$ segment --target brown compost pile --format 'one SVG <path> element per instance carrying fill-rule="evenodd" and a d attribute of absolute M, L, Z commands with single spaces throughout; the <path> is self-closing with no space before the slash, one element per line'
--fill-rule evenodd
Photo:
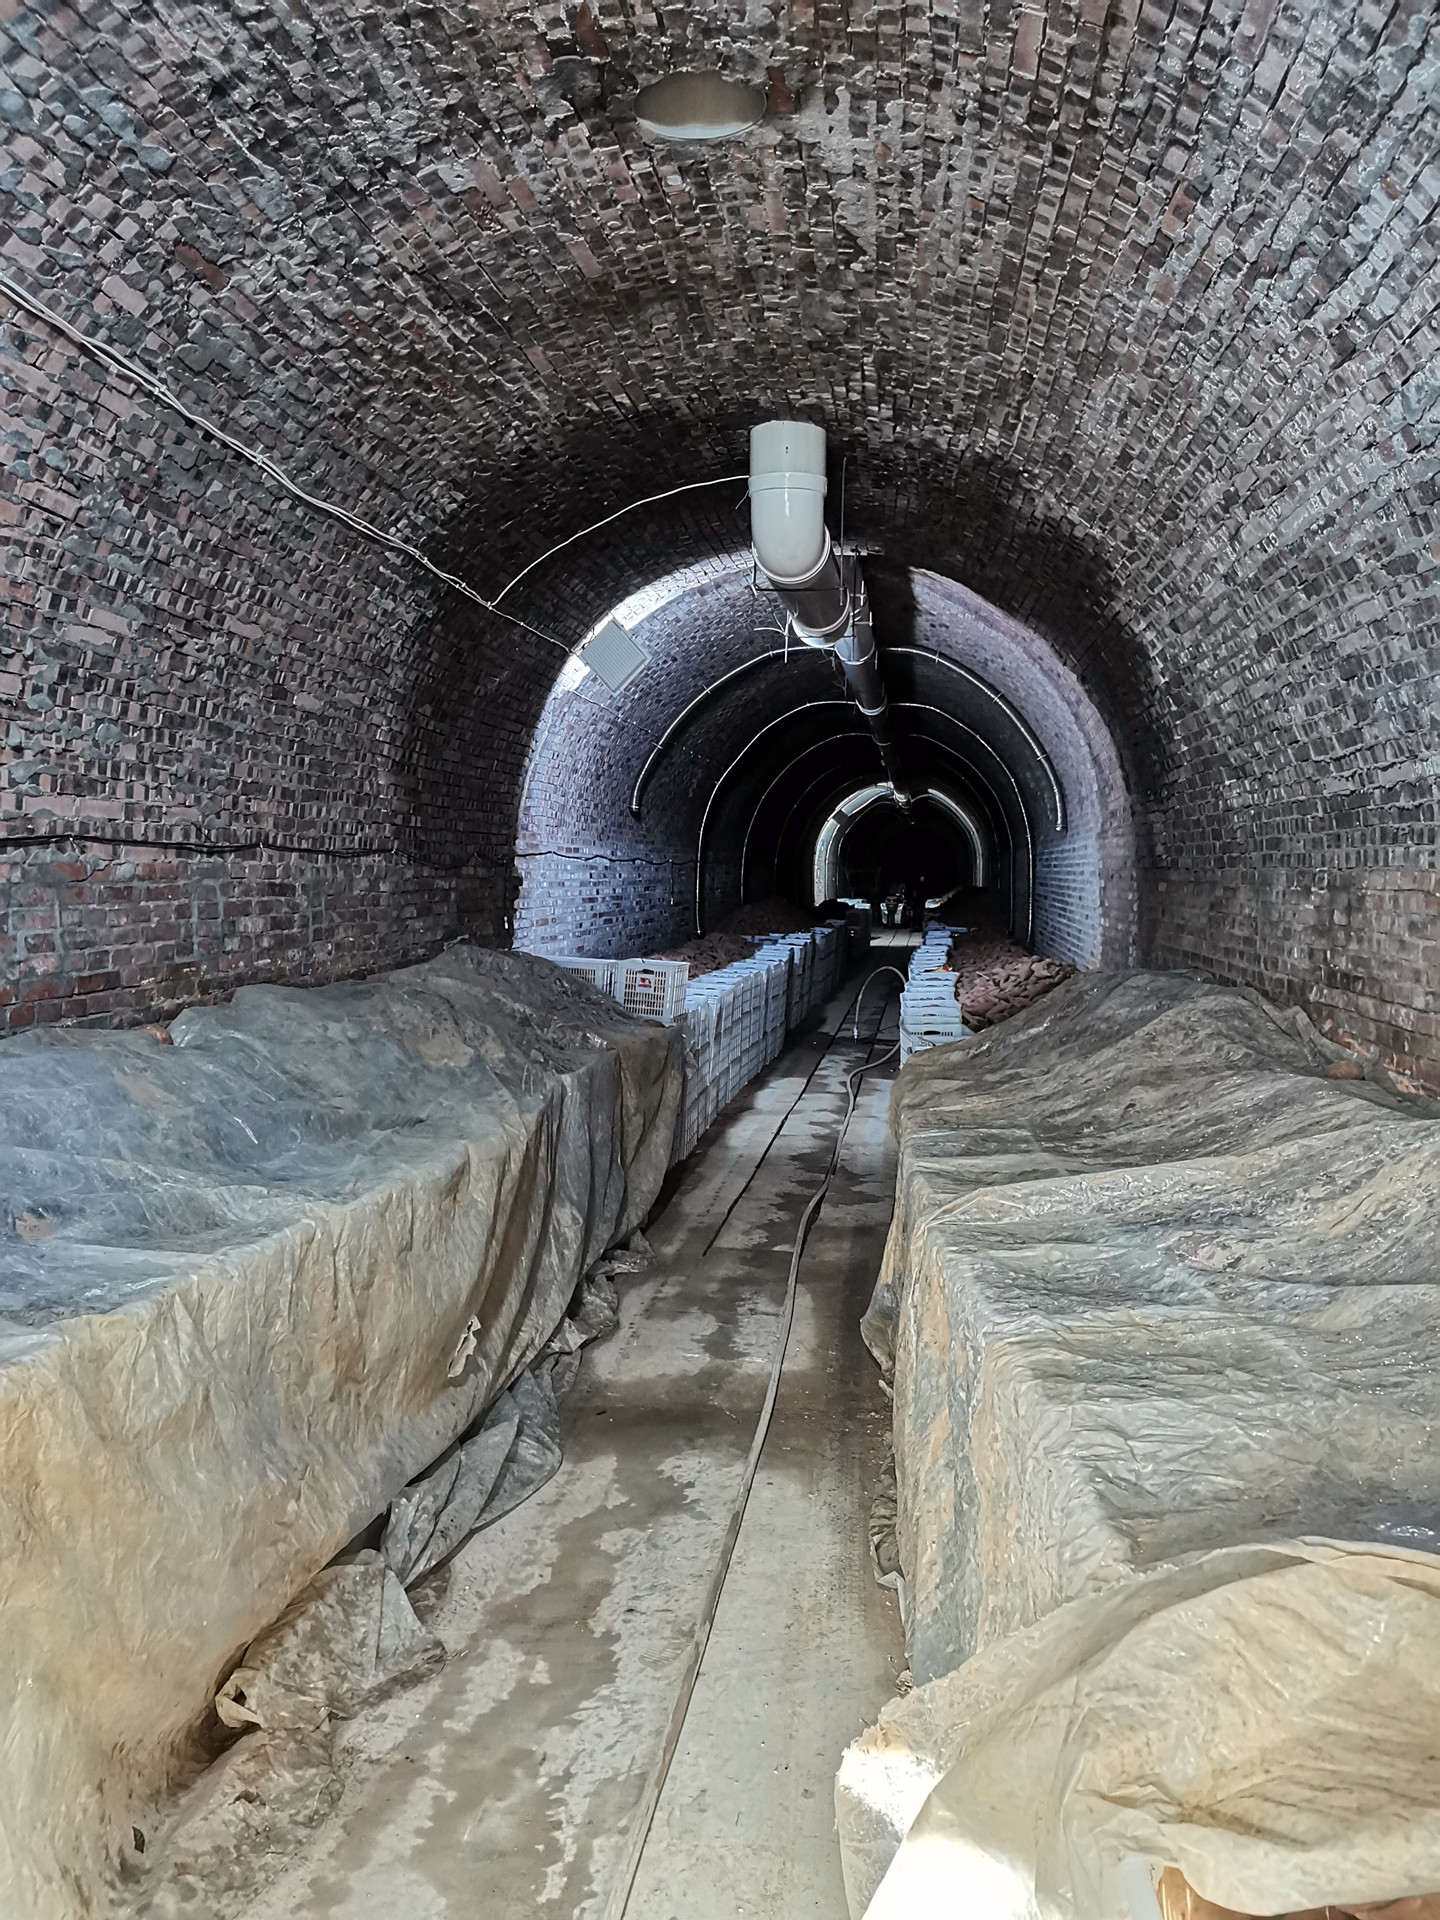
<path fill-rule="evenodd" d="M 658 952 L 654 958 L 688 962 L 691 978 L 696 978 L 722 969 L 740 960 L 751 958 L 755 950 L 754 939 L 726 933 L 713 933 Z"/>
<path fill-rule="evenodd" d="M 765 937 L 803 931 L 834 916 L 834 912 L 799 906 L 781 896 L 773 896 L 764 900 L 743 905 L 725 918 L 720 924 L 719 932 Z"/>
<path fill-rule="evenodd" d="M 948 963 L 956 975 L 955 991 L 965 1025 L 975 1031 L 983 1030 L 1031 1005 L 1076 972 L 1072 965 L 1032 954 L 1005 934 L 980 930 L 968 931 L 956 935 L 948 950 Z"/>
<path fill-rule="evenodd" d="M 688 962 L 692 979 L 721 969 L 753 956 L 757 941 L 783 934 L 805 931 L 822 920 L 836 916 L 818 909 L 798 907 L 782 897 L 776 896 L 740 907 L 724 919 L 715 931 L 657 953 L 654 958 Z"/>

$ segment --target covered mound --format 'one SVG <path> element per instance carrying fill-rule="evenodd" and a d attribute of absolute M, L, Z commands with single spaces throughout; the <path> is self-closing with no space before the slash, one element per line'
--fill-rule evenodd
<path fill-rule="evenodd" d="M 541 959 L 463 949 L 382 979 L 315 990 L 248 987 L 229 1006 L 190 1010 L 173 1024 L 173 1047 L 145 1034 L 48 1030 L 8 1042 L 1 1053 L 0 1167 L 7 1199 L 0 1379 L 0 1885 L 14 1920 L 65 1920 L 102 1911 L 153 1802 L 184 1768 L 198 1724 L 237 1653 L 542 1350 L 587 1268 L 643 1220 L 665 1174 L 682 1086 L 678 1032 L 639 1021 Z"/>
<path fill-rule="evenodd" d="M 864 1912 L 912 1820 L 926 1808 L 870 1911 L 926 1917 L 956 1911 L 1086 1917 L 1144 1911 L 1151 1868 L 1180 1867 L 1203 1896 L 1249 1913 L 1422 1894 L 1440 1889 L 1440 1773 L 1433 1760 L 1440 1622 L 1440 1125 L 1434 1107 L 1325 1071 L 1336 1054 L 1300 1015 L 1184 974 L 1081 975 L 989 1035 L 919 1056 L 898 1079 L 891 1114 L 900 1149 L 896 1217 L 866 1336 L 894 1381 L 899 1561 L 916 1689 L 846 1756 L 838 1797 L 853 1912 Z"/>

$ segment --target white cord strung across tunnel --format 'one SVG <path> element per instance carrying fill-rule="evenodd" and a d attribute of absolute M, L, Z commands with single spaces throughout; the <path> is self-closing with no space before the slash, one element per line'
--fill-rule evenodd
<path fill-rule="evenodd" d="M 610 515 L 562 541 L 530 563 L 490 599 L 481 594 L 464 579 L 437 566 L 413 543 L 378 527 L 342 505 L 310 492 L 265 454 L 185 403 L 164 381 L 96 335 L 82 330 L 7 274 L 0 272 L 0 290 L 18 307 L 38 319 L 185 420 L 191 427 L 251 464 L 302 505 L 337 522 L 368 541 L 410 559 L 432 577 L 496 617 L 571 655 L 579 648 L 498 607 L 498 602 L 524 577 L 558 551 L 634 509 L 696 489 L 746 480 L 744 474 L 688 483 L 625 505 Z"/>
<path fill-rule="evenodd" d="M 59 333 L 185 420 L 194 429 L 259 469 L 266 477 L 304 506 L 335 521 L 374 544 L 410 559 L 435 579 L 492 614 L 568 654 L 573 650 L 570 644 L 497 607 L 463 579 L 437 566 L 414 544 L 375 525 L 337 503 L 310 492 L 268 456 L 186 404 L 175 391 L 148 370 L 101 339 L 81 329 L 6 274 L 0 272 L 0 290 L 21 308 Z"/>
<path fill-rule="evenodd" d="M 649 1777 L 620 1872 L 603 1911 L 602 1920 L 624 1920 L 663 1790 L 681 1737 L 768 1434 L 793 1326 L 799 1271 L 810 1229 L 820 1210 L 838 1166 L 842 1146 L 858 1100 L 858 1081 L 867 1073 L 887 1062 L 899 1051 L 899 1043 L 847 1075 L 847 1105 L 823 1179 L 805 1208 L 793 1243 L 784 1302 L 767 1389 L 740 1484 L 672 1708 L 661 1750 Z M 870 974 L 860 988 L 856 1006 L 871 980 L 894 968 L 881 967 Z"/>
<path fill-rule="evenodd" d="M 499 590 L 488 604 L 493 610 L 501 599 L 532 571 L 558 552 L 638 508 L 663 501 L 684 493 L 712 486 L 739 483 L 748 477 L 740 474 L 682 484 L 653 495 L 632 501 L 558 542 L 524 567 Z"/>

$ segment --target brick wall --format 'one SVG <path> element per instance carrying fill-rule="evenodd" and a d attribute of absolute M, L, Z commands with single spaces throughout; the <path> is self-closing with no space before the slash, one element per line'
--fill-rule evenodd
<path fill-rule="evenodd" d="M 614 696 L 591 676 L 576 686 L 555 685 L 536 733 L 526 776 L 517 847 L 525 882 L 517 907 L 515 942 L 526 950 L 622 956 L 676 944 L 694 934 L 695 845 L 708 794 L 745 738 L 782 707 L 829 688 L 818 680 L 817 661 L 796 662 L 798 681 L 773 662 L 735 683 L 732 697 L 704 710 L 660 763 L 636 821 L 628 810 L 633 788 L 666 727 L 705 687 L 779 642 L 764 630 L 772 615 L 750 593 L 748 559 L 734 555 L 673 570 L 667 600 L 633 627 L 653 662 L 629 688 Z"/>
<path fill-rule="evenodd" d="M 828 657 L 797 645 L 789 657 L 761 657 L 782 647 L 771 600 L 751 595 L 748 560 L 683 568 L 656 590 L 665 603 L 650 612 L 644 599 L 624 611 L 653 664 L 617 697 L 593 680 L 555 686 L 536 734 L 526 779 L 518 850 L 525 881 L 517 913 L 516 942 L 529 950 L 614 956 L 672 945 L 693 933 L 696 843 L 705 828 L 705 921 L 711 924 L 740 900 L 743 856 L 746 898 L 779 888 L 808 896 L 815 834 L 833 803 L 879 775 L 875 749 Z M 1022 932 L 1027 848 L 1036 846 L 1036 935 L 1047 951 L 1090 965 L 1132 957 L 1136 871 L 1129 796 L 1113 741 L 1075 678 L 1039 638 L 939 575 L 912 575 L 875 562 L 870 579 L 890 689 L 915 784 L 936 781 L 988 818 L 1003 875 L 1015 848 Z M 629 810 L 637 779 L 669 726 L 708 686 L 717 689 L 658 761 L 637 821 Z"/>
<path fill-rule="evenodd" d="M 415 542 L 492 594 L 525 559 L 629 498 L 740 469 L 749 422 L 796 409 L 829 425 L 850 530 L 897 563 L 957 579 L 1050 646 L 1113 736 L 1130 796 L 1150 953 L 1311 990 L 1440 1079 L 1440 1052 L 1415 1022 L 1416 917 L 1390 903 L 1427 891 L 1436 866 L 1439 275 L 1436 271 L 1440 27 L 1431 10 L 1324 0 L 981 8 L 947 1 L 874 17 L 801 5 L 739 13 L 715 0 L 655 14 L 616 0 L 546 11 L 512 0 L 459 13 L 327 0 L 256 10 L 175 0 L 143 11 L 5 0 L 0 66 L 0 266 L 307 484 Z M 474 869 L 502 897 L 527 749 L 555 672 L 556 647 L 431 589 L 413 569 L 280 498 L 269 483 L 0 299 L 0 514 L 6 527 L 3 834 L 133 833 L 219 848 L 263 831 L 277 874 L 289 857 L 378 859 L 398 891 L 433 887 L 440 927 L 448 871 Z M 563 644 L 636 583 L 736 545 L 738 489 L 573 547 L 504 602 Z M 653 150 L 635 128 L 634 90 L 669 67 L 714 62 L 770 86 L 776 115 L 733 146 Z M 1100 832 L 1102 890 L 1125 891 L 1122 836 Z M 1339 890 L 1352 904 L 1321 938 L 1305 915 Z"/>
<path fill-rule="evenodd" d="M 1201 878 L 1171 874 L 1158 879 L 1154 949 L 1162 964 L 1200 967 L 1303 1007 L 1321 1030 L 1421 1084 L 1440 1085 L 1440 871 L 1401 862 L 1320 872 L 1272 866 Z"/>
<path fill-rule="evenodd" d="M 81 840 L 0 857 L 0 1022 L 10 1031 L 61 1018 L 83 1024 L 125 1024 L 172 1015 L 185 1005 L 225 995 L 241 984 L 263 981 L 310 985 L 430 956 L 449 940 L 466 936 L 487 941 L 504 922 L 507 901 L 489 873 L 440 872 L 369 858 L 342 860 L 249 854 L 218 857 L 102 846 Z"/>
<path fill-rule="evenodd" d="M 520 863 L 525 877 L 517 912 L 514 943 L 524 952 L 608 958 L 651 955 L 689 939 L 693 932 L 695 862 L 692 858 L 661 859 L 643 856 L 616 856 L 603 849 L 577 849 L 570 852 L 525 856 Z"/>
<path fill-rule="evenodd" d="M 1100 941 L 1094 906 L 1099 893 L 1100 852 L 1094 837 L 1077 835 L 1063 840 L 1052 840 L 1037 850 L 1036 911 L 1033 942 L 1036 952 L 1083 967 L 1094 967 L 1100 959 Z"/>

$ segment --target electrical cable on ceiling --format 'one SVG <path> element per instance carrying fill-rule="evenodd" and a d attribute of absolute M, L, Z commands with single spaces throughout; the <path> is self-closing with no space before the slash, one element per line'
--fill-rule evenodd
<path fill-rule="evenodd" d="M 461 578 L 437 566 L 415 545 L 379 528 L 344 507 L 309 492 L 267 456 L 188 406 L 169 386 L 123 354 L 69 322 L 11 278 L 0 271 L 0 289 L 22 308 L 175 412 L 202 433 L 253 465 L 300 503 L 332 519 L 372 543 L 409 558 L 431 576 L 495 616 L 572 656 L 586 643 L 569 643 L 498 607 L 498 602 L 524 578 L 556 553 L 628 513 L 690 491 L 748 480 L 745 473 L 688 483 L 630 502 L 552 546 L 515 575 L 493 598 L 486 598 Z"/>
<path fill-rule="evenodd" d="M 638 864 L 668 867 L 694 865 L 694 861 L 679 856 L 665 857 L 623 856 L 601 853 L 582 854 L 555 849 L 536 849 L 521 851 L 517 849 L 515 856 L 516 860 L 538 858 L 556 858 L 587 863 L 602 861 L 610 865 L 627 865 Z"/>
<path fill-rule="evenodd" d="M 200 432 L 258 468 L 266 477 L 308 508 L 334 520 L 374 544 L 410 558 L 428 574 L 492 614 L 570 655 L 575 649 L 566 642 L 497 607 L 459 577 L 436 566 L 415 545 L 381 529 L 343 507 L 309 492 L 286 474 L 274 461 L 191 408 L 169 387 L 126 356 L 70 323 L 4 273 L 0 272 L 0 289 L 14 302 L 179 415 Z"/>
<path fill-rule="evenodd" d="M 32 834 L 0 836 L 0 850 L 72 843 L 200 854 L 227 854 L 261 850 L 331 859 L 354 859 L 395 856 L 402 851 L 396 844 L 368 844 L 355 847 L 288 841 L 265 835 L 256 835 L 232 841 L 212 841 L 159 836 L 144 837 L 91 832 L 80 826 Z M 450 870 L 450 863 L 426 862 L 443 870 Z"/>
<path fill-rule="evenodd" d="M 793 1327 L 799 1271 L 809 1234 L 837 1170 L 846 1134 L 857 1104 L 859 1079 L 899 1053 L 899 1041 L 882 1055 L 865 1062 L 847 1076 L 847 1105 L 822 1181 L 804 1209 L 792 1246 L 785 1296 L 767 1388 L 743 1474 L 672 1709 L 661 1751 L 653 1768 L 632 1830 L 626 1858 L 604 1909 L 603 1920 L 624 1920 L 659 1804 L 695 1690 L 770 1426 Z M 896 969 L 881 966 L 865 979 L 855 1003 L 857 1027 L 859 1001 L 872 978 Z M 838 1030 L 828 1038 L 830 1046 L 841 1036 Z"/>
<path fill-rule="evenodd" d="M 518 582 L 558 552 L 638 508 L 660 502 L 689 491 L 748 480 L 748 474 L 739 474 L 683 484 L 629 503 L 597 521 L 558 542 L 520 570 L 494 597 L 490 605 L 493 609 Z"/>

